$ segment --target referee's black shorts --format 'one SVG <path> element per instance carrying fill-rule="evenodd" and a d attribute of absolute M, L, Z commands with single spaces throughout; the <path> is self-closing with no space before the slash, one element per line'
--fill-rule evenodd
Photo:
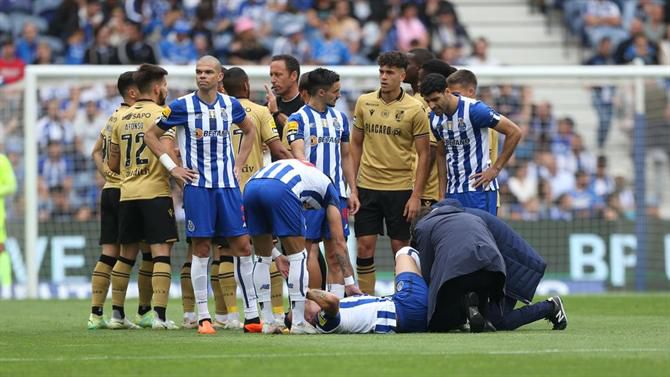
<path fill-rule="evenodd" d="M 136 200 L 120 201 L 119 210 L 119 243 L 124 244 L 134 243 L 144 241 L 148 244 L 168 243 L 178 241 L 178 233 L 174 213 L 172 197 L 157 197 L 150 199 L 140 199 Z"/>
<path fill-rule="evenodd" d="M 106 188 L 101 191 L 100 208 L 101 225 L 99 243 L 100 245 L 107 244 L 118 244 L 119 220 L 119 210 L 120 188 Z"/>
<path fill-rule="evenodd" d="M 409 240 L 410 236 L 410 224 L 403 215 L 404 209 L 407 202 L 411 196 L 412 190 L 389 191 L 358 188 L 360 204 L 360 209 L 355 215 L 355 220 L 354 227 L 356 236 L 377 235 L 384 235 L 384 222 L 386 225 L 386 233 L 391 239 L 398 240 Z"/>

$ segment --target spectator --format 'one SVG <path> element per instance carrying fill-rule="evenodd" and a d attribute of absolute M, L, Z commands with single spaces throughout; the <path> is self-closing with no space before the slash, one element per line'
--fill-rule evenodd
<path fill-rule="evenodd" d="M 576 184 L 573 190 L 569 191 L 569 195 L 572 199 L 572 206 L 575 216 L 579 218 L 590 218 L 595 216 L 598 210 L 602 209 L 603 201 L 593 192 L 592 188 L 590 176 L 587 172 L 580 170 L 575 175 Z"/>
<path fill-rule="evenodd" d="M 633 36 L 632 43 L 628 48 L 623 51 L 623 63 L 625 64 L 630 63 L 637 59 L 641 59 L 645 65 L 654 65 L 658 64 L 658 49 L 657 45 L 649 40 L 644 34 L 641 33 Z"/>
<path fill-rule="evenodd" d="M 551 153 L 545 152 L 541 154 L 542 165 L 539 169 L 540 178 L 547 180 L 551 187 L 552 199 L 556 199 L 562 194 L 570 192 L 575 186 L 575 175 L 565 170 L 559 169 L 556 159 Z"/>
<path fill-rule="evenodd" d="M 37 127 L 38 142 L 41 148 L 44 148 L 53 143 L 62 144 L 66 146 L 66 149 L 69 149 L 74 141 L 74 135 L 72 125 L 63 119 L 58 100 L 52 99 L 47 104 L 47 114 L 38 120 L 36 127 Z"/>
<path fill-rule="evenodd" d="M 13 83 L 19 81 L 23 78 L 25 63 L 20 59 L 16 57 L 16 48 L 14 42 L 11 38 L 8 38 L 3 41 L 0 56 L 0 86 Z"/>
<path fill-rule="evenodd" d="M 68 39 L 68 45 L 65 57 L 65 64 L 78 65 L 84 63 L 84 58 L 86 51 L 85 35 L 82 30 L 78 30 L 73 33 Z"/>
<path fill-rule="evenodd" d="M 179 20 L 174 24 L 173 31 L 175 32 L 160 42 L 161 60 L 161 64 L 174 64 L 181 65 L 194 64 L 197 58 L 197 52 L 193 43 L 189 35 L 191 31 L 191 26 L 189 22 L 185 20 Z"/>
<path fill-rule="evenodd" d="M 547 101 L 543 101 L 536 105 L 531 116 L 530 124 L 532 135 L 540 141 L 545 140 L 551 140 L 557 129 L 557 125 L 554 117 L 552 113 L 552 107 L 551 103 Z"/>
<path fill-rule="evenodd" d="M 446 5 L 448 3 L 440 3 L 440 5 L 436 15 L 434 24 L 431 30 L 431 47 L 433 51 L 442 51 L 447 48 L 452 48 L 458 46 L 464 46 L 472 44 L 466 30 L 462 25 L 458 23 L 452 6 Z"/>
<path fill-rule="evenodd" d="M 616 45 L 626 38 L 626 33 L 622 26 L 621 12 L 618 6 L 612 0 L 589 0 L 583 18 L 587 40 L 590 46 L 596 46 L 603 37 L 608 36 L 612 41 Z"/>
<path fill-rule="evenodd" d="M 638 18 L 633 18 L 630 23 L 629 27 L 628 38 L 624 40 L 617 44 L 612 44 L 617 46 L 614 55 L 614 59 L 617 64 L 626 64 L 631 61 L 626 59 L 626 53 L 628 52 L 630 58 L 631 51 L 634 50 L 635 38 L 639 35 L 644 35 L 644 25 L 642 20 Z M 657 51 L 658 51 L 657 44 L 651 41 L 648 41 L 651 47 Z"/>
<path fill-rule="evenodd" d="M 625 177 L 621 176 L 616 176 L 614 180 L 615 182 L 615 189 L 613 195 L 616 195 L 619 203 L 620 204 L 626 218 L 630 220 L 634 220 L 635 216 L 635 203 L 633 190 L 632 190 Z"/>
<path fill-rule="evenodd" d="M 40 218 L 42 221 L 49 220 L 59 222 L 70 222 L 75 219 L 76 211 L 71 205 L 68 191 L 63 185 L 56 185 L 49 188 L 49 205 L 46 213 L 40 214 Z"/>
<path fill-rule="evenodd" d="M 592 87 L 592 103 L 598 114 L 598 121 L 597 144 L 598 148 L 603 149 L 612 122 L 614 101 L 616 86 L 609 86 L 596 86 Z M 607 36 L 599 40 L 597 51 L 595 55 L 585 62 L 586 65 L 609 65 L 616 64 L 613 55 L 611 40 Z"/>
<path fill-rule="evenodd" d="M 120 63 L 117 49 L 111 45 L 110 41 L 111 31 L 110 27 L 106 26 L 100 26 L 95 33 L 95 41 L 86 51 L 84 55 L 84 64 L 116 65 Z"/>
<path fill-rule="evenodd" d="M 530 128 L 528 124 L 524 122 L 518 124 L 519 125 L 522 135 L 521 139 L 515 150 L 514 156 L 520 160 L 528 160 L 532 158 L 534 153 L 537 149 L 535 140 L 530 133 Z"/>
<path fill-rule="evenodd" d="M 309 62 L 312 55 L 310 45 L 305 39 L 303 31 L 304 25 L 298 23 L 289 25 L 286 26 L 283 31 L 283 36 L 278 38 L 275 42 L 272 53 L 273 56 L 278 55 L 290 55 L 296 58 L 300 64 L 305 64 Z"/>
<path fill-rule="evenodd" d="M 79 30 L 83 32 L 83 39 L 85 44 L 87 45 L 93 42 L 96 29 L 101 26 L 104 18 L 102 11 L 102 3 L 98 0 L 84 0 L 84 7 L 79 9 Z"/>
<path fill-rule="evenodd" d="M 333 33 L 334 37 L 346 43 L 350 52 L 358 51 L 360 49 L 362 34 L 360 24 L 355 18 L 351 17 L 351 12 L 349 2 L 345 1 L 336 1 L 332 12 L 334 21 L 331 25 L 333 28 Z"/>
<path fill-rule="evenodd" d="M 662 5 L 652 2 L 651 2 L 645 6 L 645 12 L 647 17 L 644 23 L 644 33 L 650 41 L 656 44 L 660 42 L 665 34 L 667 26 L 664 22 L 664 14 Z"/>
<path fill-rule="evenodd" d="M 510 190 L 518 203 L 524 204 L 532 199 L 536 199 L 537 197 L 538 184 L 535 176 L 529 174 L 528 167 L 528 162 L 524 160 L 516 170 L 514 175 L 509 179 L 508 184 Z"/>
<path fill-rule="evenodd" d="M 625 213 L 622 207 L 618 196 L 614 194 L 606 196 L 606 205 L 603 211 L 603 218 L 608 221 L 615 221 L 620 220 L 625 218 Z"/>
<path fill-rule="evenodd" d="M 213 53 L 210 42 L 206 35 L 201 33 L 194 34 L 193 41 L 194 47 L 198 58 L 207 55 L 212 55 Z"/>
<path fill-rule="evenodd" d="M 565 193 L 558 197 L 556 201 L 556 205 L 552 206 L 549 213 L 549 219 L 553 220 L 572 221 L 573 217 L 573 199 L 569 194 Z"/>
<path fill-rule="evenodd" d="M 153 47 L 145 41 L 141 28 L 141 24 L 131 22 L 127 22 L 125 26 L 126 40 L 118 46 L 118 54 L 121 64 L 133 65 L 145 63 L 154 64 L 158 63 L 155 52 Z"/>
<path fill-rule="evenodd" d="M 585 171 L 589 176 L 594 174 L 596 169 L 596 160 L 593 154 L 585 148 L 582 137 L 578 134 L 574 134 L 571 139 L 571 147 L 567 155 L 563 156 L 558 156 L 559 160 L 559 167 L 573 175 L 574 174 L 579 171 Z"/>
<path fill-rule="evenodd" d="M 418 7 L 412 2 L 406 2 L 401 5 L 401 12 L 400 16 L 395 22 L 395 27 L 397 31 L 398 42 L 397 47 L 402 51 L 408 51 L 413 48 L 424 48 L 428 47 L 428 33 L 425 26 L 420 20 L 418 16 Z"/>
<path fill-rule="evenodd" d="M 592 185 L 593 185 L 592 190 L 599 198 L 604 198 L 611 194 L 615 191 L 615 183 L 613 178 L 608 174 L 607 169 L 607 157 L 603 156 L 598 156 L 597 161 L 597 165 L 596 172 L 593 178 Z"/>
<path fill-rule="evenodd" d="M 66 157 L 59 142 L 52 141 L 46 146 L 47 153 L 46 157 L 41 157 L 38 162 L 38 170 L 39 174 L 38 183 L 38 188 L 40 196 L 46 197 L 49 192 L 53 187 L 60 186 L 64 187 L 68 192 L 72 187 L 73 182 L 72 177 L 74 168 L 71 160 Z"/>
<path fill-rule="evenodd" d="M 663 65 L 670 65 L 670 24 L 668 24 L 666 28 L 666 32 L 662 40 L 659 44 L 659 63 Z"/>
<path fill-rule="evenodd" d="M 467 65 L 465 55 L 463 48 L 463 45 L 459 44 L 455 44 L 454 46 L 449 46 L 442 50 L 439 54 L 439 58 L 453 65 Z"/>
<path fill-rule="evenodd" d="M 38 65 L 46 65 L 55 64 L 56 62 L 52 49 L 48 42 L 44 41 L 40 41 L 38 45 L 35 61 L 31 63 Z"/>
<path fill-rule="evenodd" d="M 557 133 L 552 139 L 551 148 L 552 152 L 558 155 L 567 156 L 570 152 L 572 145 L 572 139 L 574 136 L 574 121 L 569 117 L 565 117 L 558 120 Z"/>
<path fill-rule="evenodd" d="M 489 56 L 488 51 L 488 41 L 484 37 L 480 37 L 475 40 L 472 49 L 472 54 L 465 60 L 465 64 L 469 66 L 496 66 L 501 64 L 499 60 L 493 57 Z"/>
<path fill-rule="evenodd" d="M 26 22 L 23 27 L 22 36 L 17 40 L 16 45 L 17 56 L 24 62 L 33 62 L 36 57 L 36 53 L 38 42 L 38 30 L 35 24 L 31 22 Z"/>
<path fill-rule="evenodd" d="M 73 33 L 80 28 L 79 23 L 79 5 L 80 1 L 76 0 L 63 0 L 59 7 L 58 7 L 54 16 L 55 22 L 50 23 L 49 28 L 49 34 L 54 36 L 64 41 Z"/>
<path fill-rule="evenodd" d="M 235 36 L 230 48 L 230 63 L 237 65 L 267 64 L 269 62 L 270 52 L 267 48 L 260 43 L 259 38 L 255 31 L 256 25 L 250 18 L 243 17 L 236 20 L 234 29 Z"/>
<path fill-rule="evenodd" d="M 85 109 L 79 110 L 77 112 L 73 122 L 73 129 L 75 137 L 82 143 L 82 151 L 85 155 L 89 156 L 100 134 L 100 125 L 105 123 L 107 117 L 100 110 L 97 103 L 93 100 L 86 101 Z"/>
<path fill-rule="evenodd" d="M 495 99 L 495 107 L 500 114 L 505 114 L 505 116 L 511 119 L 518 119 L 522 111 L 523 107 L 520 94 L 520 90 L 509 84 L 504 84 L 499 87 L 499 93 Z"/>
<path fill-rule="evenodd" d="M 349 50 L 344 42 L 334 37 L 331 25 L 332 21 L 322 24 L 321 29 L 321 36 L 315 39 L 312 43 L 313 48 L 312 59 L 313 63 L 319 65 L 344 65 L 349 64 L 351 57 Z"/>
<path fill-rule="evenodd" d="M 110 18 L 105 25 L 110 28 L 110 34 L 109 43 L 113 46 L 117 46 L 122 43 L 125 39 L 125 30 L 126 26 L 125 13 L 122 7 L 116 7 L 112 9 Z"/>

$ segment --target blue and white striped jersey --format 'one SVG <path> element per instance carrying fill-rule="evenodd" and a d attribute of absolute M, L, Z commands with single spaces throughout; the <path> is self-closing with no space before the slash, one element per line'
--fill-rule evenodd
<path fill-rule="evenodd" d="M 330 179 L 315 167 L 308 162 L 295 159 L 287 159 L 277 161 L 263 168 L 251 177 L 250 180 L 265 179 L 275 179 L 280 181 L 287 185 L 290 190 L 296 195 L 306 209 L 318 209 L 333 205 L 339 208 L 339 197 L 337 192 Z"/>
<path fill-rule="evenodd" d="M 471 175 L 486 170 L 491 164 L 489 152 L 490 144 L 488 128 L 496 127 L 500 119 L 500 115 L 486 104 L 477 100 L 465 97 L 459 97 L 457 111 L 450 115 L 444 114 L 438 117 L 433 111 L 429 114 L 431 129 L 436 139 L 444 141 L 446 154 L 447 176 L 447 194 L 477 191 L 497 191 L 499 187 L 496 179 L 490 182 L 489 187 L 475 189 L 471 184 L 475 181 L 470 179 Z"/>
<path fill-rule="evenodd" d="M 390 297 L 358 296 L 344 298 L 340 300 L 339 311 L 336 316 L 331 316 L 322 311 L 318 313 L 317 317 L 316 326 L 317 330 L 323 333 L 395 333 L 397 325 L 396 316 L 395 305 Z"/>
<path fill-rule="evenodd" d="M 211 104 L 203 102 L 194 92 L 174 100 L 165 110 L 157 125 L 165 130 L 178 125 L 177 134 L 183 165 L 187 168 L 197 170 L 199 175 L 199 180 L 189 183 L 194 186 L 210 188 L 234 188 L 239 186 L 234 175 L 234 151 L 231 144 L 230 134 L 231 124 L 242 122 L 246 116 L 243 106 L 233 97 L 218 93 L 216 101 Z"/>
<path fill-rule="evenodd" d="M 296 140 L 304 140 L 304 157 L 325 174 L 331 178 L 341 197 L 346 197 L 346 191 L 345 178 L 343 174 L 341 156 L 341 143 L 349 141 L 350 132 L 349 123 L 346 115 L 338 110 L 329 107 L 322 113 L 305 104 L 302 108 L 289 117 L 286 124 L 287 134 L 287 140 L 289 144 Z"/>

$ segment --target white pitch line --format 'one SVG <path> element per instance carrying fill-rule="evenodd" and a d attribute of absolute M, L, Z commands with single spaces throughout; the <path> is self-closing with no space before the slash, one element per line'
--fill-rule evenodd
<path fill-rule="evenodd" d="M 41 358 L 31 357 L 24 358 L 12 357 L 0 358 L 0 362 L 13 362 L 17 363 L 28 362 L 61 362 L 84 361 L 110 361 L 175 360 L 180 359 L 193 360 L 239 358 L 257 359 L 270 358 L 342 357 L 359 356 L 447 356 L 473 354 L 506 355 L 581 353 L 591 352 L 596 353 L 619 353 L 670 352 L 670 349 L 650 348 L 630 348 L 614 349 L 598 348 L 592 349 L 585 348 L 581 349 L 568 349 L 564 350 L 558 349 L 534 350 L 488 351 L 479 352 L 475 351 L 431 352 L 402 353 L 372 352 L 302 353 L 267 353 L 251 354 L 247 353 L 237 354 L 181 355 L 145 355 L 135 356 L 131 355 L 113 356 L 54 357 Z"/>

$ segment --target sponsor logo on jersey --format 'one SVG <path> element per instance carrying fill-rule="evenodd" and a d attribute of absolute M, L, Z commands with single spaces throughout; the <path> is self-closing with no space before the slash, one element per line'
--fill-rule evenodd
<path fill-rule="evenodd" d="M 370 124 L 366 123 L 364 126 L 366 132 L 376 134 L 381 134 L 397 136 L 402 132 L 400 128 L 391 127 L 386 125 L 376 124 Z"/>

